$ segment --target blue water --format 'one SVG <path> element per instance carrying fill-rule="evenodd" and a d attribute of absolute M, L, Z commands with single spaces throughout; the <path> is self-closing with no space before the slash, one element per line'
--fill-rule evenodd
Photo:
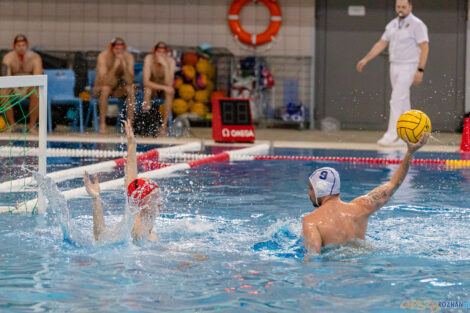
<path fill-rule="evenodd" d="M 389 178 L 396 166 L 298 161 L 253 161 L 205 165 L 158 181 L 164 190 L 163 213 L 156 219 L 154 228 L 159 238 L 159 243 L 123 241 L 107 245 L 94 245 L 92 239 L 92 206 L 89 198 L 68 201 L 73 228 L 81 232 L 77 239 L 64 238 L 64 233 L 54 213 L 49 210 L 46 216 L 0 215 L 0 312 L 208 312 L 221 310 L 225 312 L 404 312 L 417 310 L 400 308 L 404 300 L 421 300 L 470 302 L 470 170 L 447 171 L 431 166 L 412 166 L 406 180 L 387 205 L 371 217 L 365 241 L 357 241 L 341 246 L 330 246 L 323 249 L 322 255 L 311 257 L 306 263 L 301 234 L 301 218 L 313 209 L 307 194 L 307 178 L 316 167 L 328 165 L 337 168 L 342 178 L 341 198 L 347 201 L 364 194 Z M 108 225 L 120 222 L 125 205 L 124 191 L 103 193 L 105 218 Z M 273 154 L 400 157 L 369 152 L 274 149 Z M 78 179 L 58 185 L 61 190 L 82 186 Z M 458 158 L 458 154 L 423 154 L 416 157 Z M 443 309 L 439 312 L 470 312 L 467 308 Z M 64 163 L 50 161 L 48 168 L 64 168 Z M 122 170 L 104 175 L 104 179 L 120 177 Z M 84 158 L 83 163 L 97 161 Z M 81 159 L 72 159 L 74 166 Z"/>

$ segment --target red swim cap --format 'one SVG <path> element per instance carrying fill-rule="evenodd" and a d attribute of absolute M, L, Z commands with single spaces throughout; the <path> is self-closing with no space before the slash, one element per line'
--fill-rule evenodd
<path fill-rule="evenodd" d="M 148 179 L 136 179 L 130 183 L 128 187 L 128 197 L 132 199 L 137 201 L 138 205 L 142 203 L 140 202 L 154 190 L 159 187 L 158 186 L 155 182 L 151 181 Z"/>

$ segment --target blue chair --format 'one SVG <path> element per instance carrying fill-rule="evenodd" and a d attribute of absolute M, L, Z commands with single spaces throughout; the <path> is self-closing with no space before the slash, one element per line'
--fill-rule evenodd
<path fill-rule="evenodd" d="M 85 123 L 87 126 L 90 116 L 92 110 L 93 112 L 93 123 L 94 131 L 98 133 L 98 124 L 99 126 L 97 108 L 98 107 L 99 99 L 93 97 L 93 92 L 92 92 L 96 76 L 96 70 L 88 70 L 88 85 L 90 89 L 90 105 L 88 109 L 86 118 Z M 119 111 L 120 112 L 116 123 L 116 128 L 120 128 L 120 122 L 123 115 L 123 108 L 125 105 L 126 98 L 112 98 L 111 96 L 108 100 L 108 105 L 118 105 Z"/>
<path fill-rule="evenodd" d="M 75 105 L 78 112 L 78 118 L 75 114 L 71 128 L 72 132 L 77 130 L 77 122 L 80 133 L 84 133 L 83 116 L 83 107 L 82 100 L 74 95 L 75 79 L 75 74 L 73 70 L 67 69 L 56 69 L 52 70 L 46 70 L 44 71 L 48 78 L 47 106 L 48 120 L 48 131 L 52 133 L 52 105 L 56 104 Z"/>

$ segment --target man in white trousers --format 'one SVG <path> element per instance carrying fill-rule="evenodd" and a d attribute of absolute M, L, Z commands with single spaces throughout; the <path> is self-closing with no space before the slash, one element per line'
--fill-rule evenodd
<path fill-rule="evenodd" d="M 398 16 L 387 24 L 385 31 L 381 38 L 372 48 L 363 59 L 357 63 L 357 71 L 361 72 L 365 65 L 384 50 L 389 44 L 390 66 L 390 75 L 392 90 L 390 105 L 390 114 L 388 128 L 386 132 L 383 136 L 377 143 L 384 146 L 391 146 L 403 144 L 398 138 L 396 130 L 396 124 L 400 115 L 411 109 L 410 100 L 410 88 L 412 84 L 417 85 L 422 82 L 428 55 L 429 47 L 429 42 L 427 28 L 425 24 L 411 13 L 412 9 L 412 5 L 411 0 L 396 0 L 396 5 L 395 9 Z"/>

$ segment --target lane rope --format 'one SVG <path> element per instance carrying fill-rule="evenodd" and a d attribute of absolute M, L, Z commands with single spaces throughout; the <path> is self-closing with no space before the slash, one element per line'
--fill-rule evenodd
<path fill-rule="evenodd" d="M 151 179 L 166 177 L 175 172 L 184 170 L 188 170 L 203 164 L 219 162 L 225 160 L 231 160 L 237 157 L 237 155 L 250 155 L 266 153 L 269 151 L 269 145 L 265 144 L 260 144 L 247 148 L 222 152 L 216 155 L 204 156 L 206 155 L 198 155 L 199 159 L 184 163 L 180 163 L 174 164 L 153 170 L 141 173 L 137 176 L 140 178 L 153 178 Z M 34 209 L 37 202 L 37 198 L 17 204 L 15 207 L 9 206 L 0 206 L 0 213 L 20 213 L 24 212 L 29 213 L 35 212 Z M 104 182 L 100 182 L 100 187 L 101 191 L 120 189 L 124 187 L 125 178 L 120 178 Z M 62 193 L 66 200 L 88 196 L 85 187 L 81 187 L 64 191 Z"/>

